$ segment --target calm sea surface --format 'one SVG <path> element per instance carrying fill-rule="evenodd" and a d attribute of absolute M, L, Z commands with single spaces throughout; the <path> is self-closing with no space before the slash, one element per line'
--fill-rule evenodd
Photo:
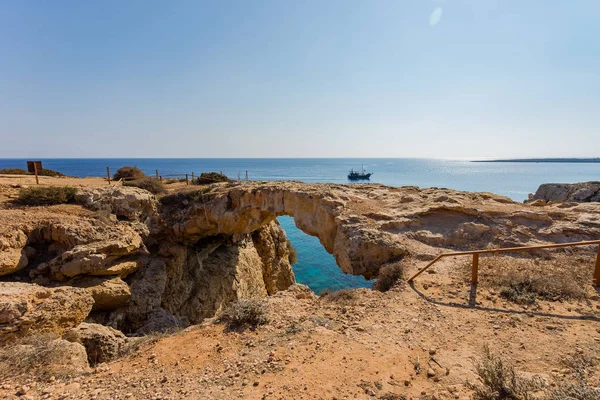
<path fill-rule="evenodd" d="M 244 178 L 247 170 L 251 180 L 295 180 L 307 182 L 321 182 L 348 183 L 346 176 L 350 168 L 359 169 L 363 163 L 366 170 L 373 173 L 370 182 L 396 186 L 442 187 L 470 191 L 487 191 L 507 196 L 517 201 L 522 201 L 542 183 L 552 182 L 571 183 L 586 181 L 600 181 L 600 163 L 521 163 L 515 162 L 487 163 L 451 160 L 411 159 L 42 159 L 44 167 L 73 176 L 105 176 L 107 165 L 113 172 L 123 165 L 135 165 L 151 176 L 157 170 L 163 175 L 221 171 L 233 179 Z M 338 268 L 333 257 L 324 250 L 317 238 L 308 236 L 296 228 L 292 217 L 281 217 L 280 222 L 298 252 L 298 262 L 294 268 L 298 282 L 306 284 L 317 293 L 327 289 L 335 290 L 352 287 L 370 287 L 373 283 L 362 278 L 345 275 Z M 0 169 L 13 167 L 26 168 L 25 159 L 0 159 Z"/>

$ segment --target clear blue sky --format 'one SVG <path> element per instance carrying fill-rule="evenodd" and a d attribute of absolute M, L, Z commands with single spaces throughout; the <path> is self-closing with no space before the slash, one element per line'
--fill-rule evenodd
<path fill-rule="evenodd" d="M 167 1 L 60 1 L 1 0 L 0 9 L 0 157 L 521 157 L 600 156 L 600 1 L 498 0 L 379 0 Z"/>

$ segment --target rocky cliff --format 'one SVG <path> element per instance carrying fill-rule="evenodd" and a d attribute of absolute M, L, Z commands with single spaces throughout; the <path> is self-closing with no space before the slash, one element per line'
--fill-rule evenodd
<path fill-rule="evenodd" d="M 383 264 L 400 261 L 409 254 L 414 259 L 428 260 L 443 251 L 504 246 L 513 246 L 592 239 L 600 237 L 600 206 L 593 204 L 560 204 L 538 207 L 516 203 L 507 198 L 487 193 L 470 193 L 437 188 L 421 189 L 414 187 L 391 188 L 380 185 L 305 184 L 294 182 L 229 182 L 198 188 L 186 188 L 157 199 L 144 190 L 128 187 L 81 188 L 77 196 L 78 205 L 43 207 L 22 207 L 4 203 L 0 209 L 0 330 L 6 339 L 38 331 L 50 331 L 60 334 L 77 327 L 82 321 L 106 325 L 133 336 L 196 323 L 214 315 L 233 300 L 270 296 L 296 283 L 290 264 L 286 235 L 275 218 L 281 215 L 291 215 L 300 229 L 319 238 L 324 247 L 334 255 L 341 269 L 348 273 L 373 278 Z"/>
<path fill-rule="evenodd" d="M 535 194 L 530 194 L 529 198 L 529 202 L 537 201 L 554 202 L 575 202 L 579 203 L 584 202 L 600 202 L 600 182 L 586 182 L 582 183 L 567 184 L 549 183 L 540 185 Z"/>

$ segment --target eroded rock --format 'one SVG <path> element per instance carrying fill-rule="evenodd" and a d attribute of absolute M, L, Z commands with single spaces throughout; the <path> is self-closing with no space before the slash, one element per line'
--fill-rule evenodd
<path fill-rule="evenodd" d="M 51 289 L 28 283 L 0 282 L 0 334 L 0 341 L 5 341 L 11 338 L 15 338 L 43 332 L 50 332 L 61 334 L 65 331 L 80 324 L 89 314 L 94 303 L 92 296 L 83 289 L 66 286 Z"/>

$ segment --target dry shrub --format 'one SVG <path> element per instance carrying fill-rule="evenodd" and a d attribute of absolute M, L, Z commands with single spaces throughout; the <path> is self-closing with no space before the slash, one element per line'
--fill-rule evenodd
<path fill-rule="evenodd" d="M 41 176 L 57 177 L 61 177 L 66 176 L 66 175 L 57 171 L 52 170 L 43 168 L 41 171 L 38 171 L 38 175 Z"/>
<path fill-rule="evenodd" d="M 560 382 L 557 386 L 546 391 L 545 400 L 596 400 L 600 399 L 600 388 L 596 388 L 590 387 L 583 379 L 579 379 L 575 382 Z"/>
<path fill-rule="evenodd" d="M 45 205 L 64 204 L 73 201 L 75 195 L 78 189 L 71 187 L 47 187 L 33 186 L 35 187 L 23 188 L 20 191 L 16 202 L 25 205 Z"/>
<path fill-rule="evenodd" d="M 137 180 L 145 178 L 146 176 L 143 171 L 138 168 L 134 166 L 125 166 L 118 169 L 116 173 L 113 175 L 113 179 L 116 180 L 122 179 L 125 180 Z"/>
<path fill-rule="evenodd" d="M 6 168 L 0 170 L 0 174 L 11 175 L 27 175 L 28 173 L 26 170 L 18 168 Z"/>
<path fill-rule="evenodd" d="M 265 306 L 262 302 L 255 300 L 240 300 L 229 305 L 222 313 L 220 317 L 220 320 L 226 323 L 229 329 L 234 329 L 246 327 L 256 328 L 258 326 L 267 324 L 269 320 Z"/>
<path fill-rule="evenodd" d="M 503 399 L 525 400 L 531 398 L 531 393 L 540 389 L 543 384 L 542 380 L 538 377 L 530 379 L 525 378 L 517 374 L 514 366 L 492 353 L 486 345 L 481 359 L 475 362 L 475 368 L 482 384 L 473 387 L 475 400 L 505 400 Z"/>
<path fill-rule="evenodd" d="M 385 292 L 389 290 L 394 286 L 400 281 L 403 280 L 404 274 L 404 268 L 400 261 L 392 264 L 386 265 L 380 268 L 378 276 L 373 288 L 378 291 Z"/>
<path fill-rule="evenodd" d="M 80 374 L 82 372 L 79 366 L 73 364 L 69 358 L 70 354 L 65 354 L 65 348 L 59 344 L 66 342 L 58 340 L 57 336 L 53 334 L 40 334 L 35 336 L 31 336 L 23 338 L 0 349 L 0 379 L 14 378 L 24 374 L 28 377 L 35 376 L 44 379 L 50 378 L 52 376 L 59 378 Z"/>
<path fill-rule="evenodd" d="M 18 168 L 6 168 L 1 170 L 0 169 L 0 174 L 17 175 L 34 175 L 34 173 L 30 173 L 24 169 Z M 59 177 L 66 176 L 59 172 L 44 168 L 40 171 L 37 172 L 39 176 Z"/>
<path fill-rule="evenodd" d="M 533 304 L 539 299 L 552 301 L 584 298 L 586 294 L 584 287 L 587 280 L 591 280 L 585 270 L 590 268 L 585 262 L 577 261 L 573 263 L 573 258 L 562 257 L 552 260 L 539 261 L 534 259 L 505 257 L 492 257 L 486 260 L 486 265 L 491 271 L 485 279 L 489 281 L 491 285 L 499 290 L 501 296 L 515 303 L 522 304 Z"/>
<path fill-rule="evenodd" d="M 355 291 L 349 289 L 337 290 L 339 291 L 332 292 L 325 290 L 320 294 L 326 301 L 330 302 L 346 304 L 347 303 L 352 303 L 357 300 L 357 296 Z"/>
<path fill-rule="evenodd" d="M 128 186 L 137 187 L 148 191 L 154 194 L 160 194 L 165 192 L 166 190 L 163 185 L 159 180 L 149 177 L 145 177 L 147 178 L 133 180 L 129 181 L 124 181 L 122 186 Z"/>
<path fill-rule="evenodd" d="M 298 261 L 297 250 L 294 248 L 290 240 L 288 238 L 286 242 L 286 243 L 288 251 L 288 257 L 290 264 L 295 265 Z"/>

